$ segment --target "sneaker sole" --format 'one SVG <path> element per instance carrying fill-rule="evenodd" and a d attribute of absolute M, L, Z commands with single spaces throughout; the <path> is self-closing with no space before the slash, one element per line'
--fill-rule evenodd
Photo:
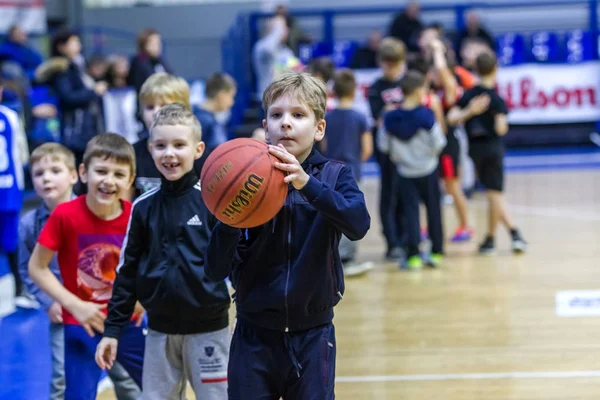
<path fill-rule="evenodd" d="M 480 255 L 491 256 L 496 254 L 496 249 L 492 249 L 494 250 L 479 250 L 479 253 Z"/>

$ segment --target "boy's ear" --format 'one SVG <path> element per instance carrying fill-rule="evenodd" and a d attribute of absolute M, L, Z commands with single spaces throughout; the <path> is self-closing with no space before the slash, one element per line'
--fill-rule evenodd
<path fill-rule="evenodd" d="M 78 179 L 78 175 L 77 170 L 70 170 L 71 179 L 70 181 L 71 185 L 75 185 L 77 183 Z"/>
<path fill-rule="evenodd" d="M 81 181 L 85 184 L 87 184 L 87 171 L 85 166 L 82 162 L 79 166 L 79 174 Z"/>
<path fill-rule="evenodd" d="M 196 151 L 194 159 L 197 160 L 202 156 L 205 150 L 205 143 L 202 141 L 201 141 L 197 144 L 196 149 Z"/>
<path fill-rule="evenodd" d="M 320 119 L 322 120 L 317 121 L 315 129 L 315 135 L 314 140 L 317 141 L 321 141 L 325 137 L 326 123 L 325 119 Z"/>
<path fill-rule="evenodd" d="M 267 121 L 268 120 L 264 119 L 262 121 L 263 128 L 265 132 L 265 141 L 268 143 L 270 143 L 270 139 L 267 125 Z"/>

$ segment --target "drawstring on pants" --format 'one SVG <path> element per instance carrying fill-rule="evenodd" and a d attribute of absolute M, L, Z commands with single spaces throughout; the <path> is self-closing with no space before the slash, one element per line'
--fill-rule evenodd
<path fill-rule="evenodd" d="M 289 355 L 292 362 L 293 363 L 298 377 L 300 377 L 300 375 L 302 368 L 296 356 L 291 342 L 291 339 L 288 332 L 284 333 L 284 343 Z"/>

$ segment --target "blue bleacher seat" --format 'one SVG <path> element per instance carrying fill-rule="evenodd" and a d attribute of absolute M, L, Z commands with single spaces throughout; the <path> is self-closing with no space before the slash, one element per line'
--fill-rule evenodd
<path fill-rule="evenodd" d="M 522 64 L 525 60 L 525 48 L 523 35 L 518 34 L 509 33 L 498 35 L 496 38 L 498 59 L 500 65 L 505 66 Z"/>
<path fill-rule="evenodd" d="M 594 59 L 595 52 L 594 49 L 594 41 L 591 32 L 580 30 L 573 30 L 565 33 L 565 57 L 564 61 L 571 63 L 575 63 L 587 61 Z"/>
<path fill-rule="evenodd" d="M 528 61 L 542 63 L 551 63 L 560 61 L 560 53 L 558 37 L 556 33 L 548 31 L 540 31 L 532 34 L 531 37 L 530 46 L 527 51 Z"/>

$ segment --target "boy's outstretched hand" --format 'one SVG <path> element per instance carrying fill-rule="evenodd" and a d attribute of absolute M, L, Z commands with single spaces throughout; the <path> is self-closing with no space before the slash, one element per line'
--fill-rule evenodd
<path fill-rule="evenodd" d="M 107 308 L 107 304 L 100 304 L 79 300 L 74 306 L 69 309 L 70 313 L 80 322 L 82 326 L 91 337 L 95 336 L 95 332 L 104 333 L 104 321 L 106 317 L 102 311 Z"/>
<path fill-rule="evenodd" d="M 284 179 L 284 182 L 289 183 L 291 182 L 295 189 L 300 190 L 306 185 L 309 179 L 309 175 L 305 172 L 296 157 L 287 151 L 283 145 L 279 144 L 278 146 L 269 145 L 269 153 L 278 158 L 282 162 L 276 162 L 274 166 L 288 174 Z"/>
<path fill-rule="evenodd" d="M 112 368 L 114 363 L 116 359 L 118 344 L 118 340 L 114 338 L 106 337 L 102 338 L 97 347 L 96 352 L 95 359 L 99 367 L 104 370 Z"/>

